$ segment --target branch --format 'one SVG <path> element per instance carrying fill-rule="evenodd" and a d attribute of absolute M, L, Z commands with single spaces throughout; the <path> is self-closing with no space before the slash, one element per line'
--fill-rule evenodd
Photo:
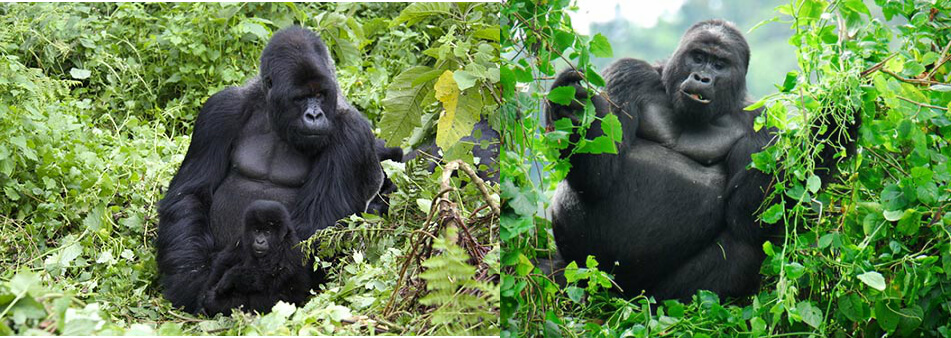
<path fill-rule="evenodd" d="M 910 99 L 900 96 L 896 95 L 897 98 L 910 103 L 917 105 L 921 107 L 924 107 L 948 111 L 948 108 L 944 107 L 927 104 L 914 101 Z"/>
<path fill-rule="evenodd" d="M 895 78 L 903 82 L 920 85 L 925 85 L 944 84 L 944 83 L 927 79 L 907 78 L 901 76 L 893 72 L 883 68 L 879 70 L 890 75 Z"/>

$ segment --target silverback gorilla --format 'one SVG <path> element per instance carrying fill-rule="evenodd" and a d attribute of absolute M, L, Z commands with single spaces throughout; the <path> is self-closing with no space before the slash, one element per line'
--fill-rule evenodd
<path fill-rule="evenodd" d="M 747 104 L 745 78 L 750 57 L 747 43 L 742 35 L 732 24 L 718 20 L 699 22 L 686 31 L 679 47 L 667 63 L 655 66 L 639 60 L 621 59 L 604 70 L 607 100 L 600 96 L 591 96 L 599 117 L 614 112 L 622 122 L 623 138 L 616 155 L 575 154 L 570 157 L 571 171 L 557 188 L 550 210 L 557 247 L 563 259 L 583 264 L 588 255 L 594 255 L 607 268 L 627 296 L 643 293 L 661 299 L 679 299 L 687 302 L 698 289 L 710 290 L 728 298 L 754 294 L 760 283 L 758 272 L 764 258 L 762 243 L 782 234 L 781 226 L 763 227 L 756 218 L 756 211 L 767 195 L 771 176 L 754 169 L 746 170 L 752 155 L 768 145 L 772 136 L 770 130 L 753 131 L 753 121 L 762 111 L 744 111 Z M 569 70 L 559 74 L 552 87 L 575 86 L 578 101 L 588 97 L 577 72 Z M 549 119 L 569 118 L 576 123 L 582 107 L 577 101 L 566 107 L 549 102 Z M 820 176 L 824 183 L 831 175 L 836 151 L 830 145 L 820 154 L 819 163 L 826 169 Z M 854 141 L 859 122 L 855 121 L 844 127 Z M 597 121 L 588 132 L 589 139 L 603 134 Z M 821 138 L 829 138 L 834 125 Z M 567 156 L 571 149 L 565 149 L 561 156 Z"/>
<path fill-rule="evenodd" d="M 368 202 L 380 188 L 383 175 L 376 152 L 370 123 L 345 100 L 337 85 L 334 64 L 324 43 L 311 31 L 298 27 L 289 27 L 274 34 L 261 55 L 259 75 L 241 87 L 225 89 L 209 98 L 199 113 L 188 151 L 164 198 L 160 203 L 157 242 L 157 261 L 165 296 L 175 305 L 193 313 L 200 309 L 206 286 L 216 284 L 208 281 L 211 262 L 227 248 L 237 244 L 242 233 L 243 215 L 250 204 L 257 200 L 277 201 L 285 207 L 291 218 L 291 225 L 299 238 L 305 239 L 343 217 L 366 209 Z"/>

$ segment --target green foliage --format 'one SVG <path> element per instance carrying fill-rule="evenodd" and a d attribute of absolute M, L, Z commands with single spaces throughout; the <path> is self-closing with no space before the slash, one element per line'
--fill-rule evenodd
<path fill-rule="evenodd" d="M 502 108 L 506 151 L 502 157 L 503 237 L 502 316 L 504 335 L 687 336 L 950 336 L 951 258 L 951 191 L 946 188 L 951 177 L 951 146 L 951 39 L 951 2 L 875 1 L 878 9 L 860 1 L 795 0 L 776 8 L 775 18 L 765 18 L 764 25 L 787 25 L 793 33 L 788 42 L 795 49 L 798 67 L 776 83 L 776 91 L 746 109 L 765 109 L 755 128 L 776 128 L 774 144 L 751 158 L 750 168 L 775 175 L 773 194 L 782 194 L 795 203 L 763 205 L 759 216 L 767 225 L 785 227 L 784 243 L 762 243 L 767 257 L 760 271 L 765 281 L 760 293 L 748 299 L 721 301 L 715 294 L 700 291 L 689 304 L 643 298 L 621 299 L 602 289 L 606 285 L 589 279 L 580 285 L 576 265 L 564 271 L 569 283 L 563 290 L 539 268 L 554 249 L 550 223 L 542 216 L 555 185 L 564 178 L 571 165 L 557 159 L 571 133 L 585 132 L 559 120 L 546 131 L 538 115 L 545 100 L 573 100 L 566 92 L 547 92 L 543 78 L 556 74 L 554 61 L 564 55 L 586 76 L 592 72 L 583 57 L 606 50 L 575 34 L 565 13 L 569 2 L 512 1 L 503 11 L 503 92 L 507 103 Z M 828 125 L 842 125 L 861 117 L 855 157 L 838 164 L 839 175 L 825 176 L 816 172 L 815 155 L 825 150 L 845 156 L 846 130 L 828 130 Z M 595 77 L 587 76 L 589 90 L 599 86 Z M 816 135 L 829 135 L 825 142 Z"/>
<path fill-rule="evenodd" d="M 453 332 L 467 333 L 480 331 L 468 331 L 472 328 L 483 326 L 490 328 L 497 325 L 497 314 L 483 308 L 490 304 L 498 304 L 499 295 L 498 286 L 474 279 L 477 270 L 466 262 L 470 259 L 464 249 L 455 244 L 457 229 L 449 227 L 444 235 L 434 241 L 433 248 L 443 252 L 431 257 L 422 263 L 427 270 L 418 276 L 427 282 L 428 294 L 420 299 L 421 304 L 436 308 L 430 315 L 433 325 L 442 326 L 437 332 L 441 334 Z"/>
<path fill-rule="evenodd" d="M 418 201 L 431 201 L 440 190 L 439 174 L 429 174 L 421 161 L 383 164 L 388 175 L 397 185 L 388 216 L 356 215 L 311 239 L 309 248 L 329 270 L 329 281 L 301 308 L 279 302 L 268 315 L 236 313 L 229 317 L 196 317 L 172 308 L 160 293 L 154 254 L 157 203 L 188 149 L 192 125 L 202 103 L 212 94 L 228 86 L 240 85 L 257 74 L 260 51 L 274 31 L 294 23 L 316 30 L 327 43 L 336 61 L 338 80 L 347 98 L 374 123 L 388 113 L 384 97 L 403 71 L 419 67 L 453 72 L 459 90 L 486 98 L 477 109 L 461 102 L 457 112 L 489 115 L 498 94 L 490 66 L 498 59 L 498 45 L 497 4 L 438 4 L 450 8 L 451 16 L 414 16 L 416 5 L 401 3 L 350 4 L 188 3 L 177 4 L 143 3 L 0 4 L 0 110 L 0 190 L 0 334 L 122 335 L 245 334 L 254 335 L 411 334 L 431 332 L 497 334 L 498 297 L 491 294 L 499 273 L 498 250 L 477 262 L 454 253 L 449 259 L 472 265 L 478 273 L 477 283 L 468 271 L 442 271 L 466 290 L 481 290 L 483 296 L 463 304 L 440 301 L 431 306 L 421 303 L 429 283 L 415 274 L 406 274 L 412 285 L 397 287 L 413 244 L 407 239 L 425 227 L 429 209 L 421 209 Z M 482 205 L 486 202 L 474 183 L 445 194 L 480 227 L 469 232 L 474 243 L 498 249 L 498 222 Z M 436 307 L 463 311 L 480 321 L 446 325 L 431 319 Z M 399 311 L 385 315 L 381 312 L 392 298 L 403 304 Z M 409 83 L 408 87 L 433 91 L 433 83 Z M 430 98 L 426 111 L 436 117 L 435 98 Z M 448 184 L 458 188 L 466 178 L 453 178 Z M 449 47 L 447 55 L 425 51 Z M 393 137 L 394 143 L 412 145 L 408 140 Z M 408 266 L 419 270 L 421 258 Z"/>
<path fill-rule="evenodd" d="M 437 124 L 434 137 L 437 145 L 443 149 L 445 162 L 459 158 L 468 151 L 459 151 L 464 147 L 471 149 L 472 145 L 457 141 L 471 133 L 473 125 L 481 119 L 487 119 L 494 128 L 498 129 L 498 116 L 495 112 L 502 99 L 497 95 L 500 79 L 499 65 L 499 40 L 497 16 L 499 4 L 455 3 L 416 3 L 408 6 L 390 24 L 391 28 L 403 25 L 410 27 L 419 26 L 423 22 L 431 23 L 428 27 L 438 39 L 420 53 L 432 58 L 423 65 L 403 70 L 388 87 L 383 104 L 387 108 L 379 124 L 382 138 L 386 139 L 388 145 L 400 145 L 400 141 L 407 140 L 409 146 L 417 146 L 433 138 L 432 125 Z M 466 160 L 471 163 L 471 154 Z"/>

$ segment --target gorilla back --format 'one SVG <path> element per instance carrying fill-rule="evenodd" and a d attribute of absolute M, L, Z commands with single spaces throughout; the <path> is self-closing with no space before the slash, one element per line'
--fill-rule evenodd
<path fill-rule="evenodd" d="M 243 231 L 241 216 L 252 201 L 264 199 L 279 202 L 289 211 L 294 229 L 302 240 L 350 214 L 364 211 L 368 202 L 381 186 L 383 174 L 374 147 L 374 139 L 369 122 L 340 95 L 335 76 L 334 64 L 325 45 L 314 33 L 299 27 L 290 27 L 275 33 L 261 55 L 260 75 L 241 87 L 225 89 L 208 99 L 198 116 L 189 149 L 160 206 L 157 245 L 157 259 L 165 295 L 173 304 L 193 313 L 198 310 L 197 295 L 204 294 L 210 261 L 225 248 L 234 245 Z"/>
<path fill-rule="evenodd" d="M 746 170 L 751 155 L 769 144 L 771 130 L 753 131 L 753 121 L 761 111 L 744 111 L 746 92 L 745 78 L 749 60 L 749 49 L 741 33 L 731 24 L 717 20 L 699 22 L 688 30 L 669 62 L 660 66 L 633 59 L 620 59 L 605 70 L 606 92 L 611 102 L 600 96 L 592 96 L 598 117 L 613 113 L 621 120 L 624 138 L 616 155 L 575 154 L 570 157 L 572 169 L 556 190 L 550 210 L 556 242 L 563 260 L 583 264 L 588 255 L 593 255 L 615 275 L 615 280 L 627 295 L 647 294 L 658 298 L 687 300 L 700 289 L 712 290 L 723 296 L 743 296 L 755 292 L 759 284 L 758 271 L 765 256 L 761 248 L 764 241 L 775 238 L 780 227 L 762 227 L 755 215 L 769 188 L 770 176 L 756 170 Z M 552 87 L 575 86 L 578 100 L 588 97 L 578 73 L 568 70 L 559 75 Z M 579 104 L 564 106 L 549 102 L 549 119 L 571 118 L 575 122 L 582 108 Z M 818 162 L 826 166 L 833 164 L 834 147 L 825 147 Z M 601 136 L 601 128 L 597 120 L 588 132 L 588 138 Z M 847 128 L 854 139 L 857 123 L 851 123 Z M 566 157 L 571 151 L 570 147 L 561 153 Z"/>

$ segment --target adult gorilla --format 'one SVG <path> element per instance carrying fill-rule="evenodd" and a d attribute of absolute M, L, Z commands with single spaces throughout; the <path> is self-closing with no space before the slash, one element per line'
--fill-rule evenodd
<path fill-rule="evenodd" d="M 198 311 L 212 259 L 225 248 L 236 244 L 241 234 L 242 214 L 254 200 L 278 201 L 289 211 L 297 236 L 305 239 L 349 214 L 364 211 L 368 202 L 380 188 L 383 174 L 374 147 L 374 139 L 369 122 L 346 102 L 337 85 L 334 64 L 324 43 L 311 31 L 298 27 L 290 27 L 275 33 L 261 55 L 260 75 L 241 87 L 225 89 L 208 99 L 197 118 L 190 147 L 159 208 L 158 249 L 157 260 L 166 299 L 190 312 Z"/>
<path fill-rule="evenodd" d="M 564 260 L 583 263 L 588 255 L 594 255 L 615 274 L 616 281 L 628 296 L 644 292 L 658 298 L 688 300 L 699 289 L 711 290 L 723 296 L 743 296 L 755 292 L 759 284 L 758 272 L 765 255 L 760 246 L 775 235 L 780 227 L 762 228 L 755 215 L 768 190 L 771 177 L 757 170 L 746 170 L 752 155 L 770 143 L 771 130 L 753 131 L 753 121 L 762 111 L 744 111 L 746 92 L 745 78 L 749 60 L 749 48 L 743 36 L 732 24 L 715 20 L 697 23 L 686 32 L 679 47 L 666 65 L 652 66 L 640 60 L 624 59 L 617 61 L 605 70 L 607 100 L 599 96 L 592 97 L 598 116 L 604 116 L 611 110 L 622 120 L 623 138 L 616 155 L 575 154 L 570 159 L 572 167 L 567 177 L 558 187 L 550 209 L 558 249 Z M 579 101 L 588 95 L 580 84 L 578 72 L 568 71 L 559 75 L 552 87 L 575 86 Z M 567 117 L 575 121 L 582 106 L 576 102 L 568 107 L 549 103 L 550 119 Z M 833 167 L 835 150 L 829 145 L 819 156 L 822 166 Z M 598 122 L 587 132 L 590 139 L 602 134 Z M 846 128 L 853 140 L 858 123 L 850 123 Z M 829 126 L 829 132 L 819 137 L 828 139 L 837 126 Z M 822 180 L 828 180 L 831 170 L 826 170 Z"/>

